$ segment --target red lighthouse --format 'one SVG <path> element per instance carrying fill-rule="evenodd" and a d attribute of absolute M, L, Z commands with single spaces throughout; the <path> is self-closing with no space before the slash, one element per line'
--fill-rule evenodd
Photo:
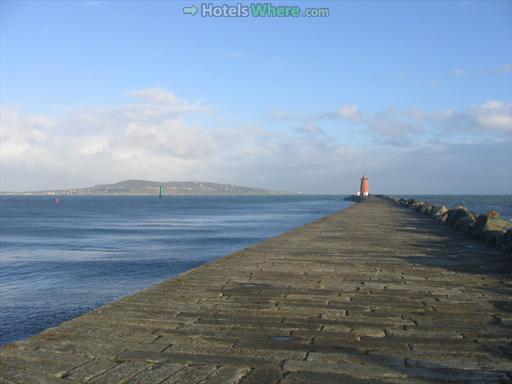
<path fill-rule="evenodd" d="M 369 188 L 368 179 L 364 174 L 361 179 L 360 190 L 358 194 L 358 195 L 363 196 L 368 196 L 369 194 Z"/>

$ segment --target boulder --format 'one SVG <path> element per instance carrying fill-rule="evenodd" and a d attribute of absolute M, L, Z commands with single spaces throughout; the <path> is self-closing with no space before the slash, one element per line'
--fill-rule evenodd
<path fill-rule="evenodd" d="M 507 232 L 508 230 L 512 228 L 512 223 L 508 221 L 494 217 L 486 213 L 478 216 L 470 232 L 473 236 L 481 239 L 487 242 L 497 244 L 501 241 L 498 234 Z"/>
<path fill-rule="evenodd" d="M 400 198 L 399 200 L 398 198 L 398 203 L 404 206 L 409 207 L 415 204 L 416 203 L 415 199 L 410 199 Z"/>
<path fill-rule="evenodd" d="M 427 202 L 423 202 L 423 201 L 417 204 L 419 205 L 415 208 L 416 211 L 420 213 L 425 214 L 431 209 L 431 207 Z"/>
<path fill-rule="evenodd" d="M 427 203 L 421 202 L 417 203 L 416 203 L 411 206 L 413 207 L 415 211 L 420 212 L 423 210 L 426 204 Z"/>
<path fill-rule="evenodd" d="M 431 217 L 435 217 L 435 214 L 439 208 L 440 207 L 436 205 L 432 205 L 431 209 L 430 214 Z"/>
<path fill-rule="evenodd" d="M 504 251 L 512 254 L 512 229 L 508 229 L 498 240 L 497 244 L 496 245 Z"/>
<path fill-rule="evenodd" d="M 441 220 L 444 213 L 448 211 L 448 209 L 444 206 L 432 206 L 432 209 L 430 215 L 433 218 L 437 220 Z"/>
<path fill-rule="evenodd" d="M 501 244 L 503 240 L 503 236 L 506 232 L 505 231 L 495 230 L 485 230 L 483 236 L 483 240 L 487 243 L 493 246 L 498 246 L 498 244 Z"/>
<path fill-rule="evenodd" d="M 461 218 L 453 223 L 453 227 L 457 230 L 463 232 L 468 233 L 472 230 L 473 226 L 476 221 L 476 219 L 473 215 L 473 214 L 468 212 L 468 215 Z"/>
<path fill-rule="evenodd" d="M 479 215 L 474 225 L 474 231 L 471 233 L 477 237 L 481 230 L 483 230 L 483 229 L 487 223 L 488 219 L 488 218 L 485 214 L 483 215 Z"/>
<path fill-rule="evenodd" d="M 418 201 L 420 202 L 414 202 L 411 206 L 415 211 L 423 213 L 425 208 L 428 204 L 427 203 L 423 201 Z"/>
<path fill-rule="evenodd" d="M 462 206 L 458 206 L 458 207 L 448 210 L 447 215 L 446 221 L 447 225 L 453 226 L 457 221 L 461 219 L 470 215 L 470 213 L 468 209 Z"/>

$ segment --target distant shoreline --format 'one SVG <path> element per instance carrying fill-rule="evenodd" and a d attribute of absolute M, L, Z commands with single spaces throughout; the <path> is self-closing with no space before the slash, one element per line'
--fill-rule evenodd
<path fill-rule="evenodd" d="M 112 184 L 99 184 L 91 187 L 75 188 L 65 188 L 44 190 L 6 191 L 0 191 L 0 195 L 12 195 L 31 196 L 35 195 L 54 196 L 69 196 L 73 195 L 90 196 L 122 196 L 126 195 L 143 196 L 153 196 L 198 195 L 262 195 L 291 194 L 287 191 L 277 191 L 260 188 L 208 182 L 194 181 L 166 181 L 168 182 L 131 179 Z"/>
<path fill-rule="evenodd" d="M 60 197 L 65 196 L 87 196 L 91 197 L 102 196 L 113 196 L 111 197 L 120 196 L 118 197 L 127 196 L 147 196 L 158 197 L 158 194 L 128 193 L 107 193 L 103 194 L 95 193 L 97 194 L 75 193 L 65 193 L 27 192 L 0 192 L 0 196 L 43 196 L 52 197 L 56 196 Z M 285 192 L 281 193 L 275 192 L 277 193 L 237 193 L 239 194 L 231 193 L 188 193 L 164 194 L 163 198 L 167 197 L 182 196 L 300 196 L 323 195 L 338 195 L 336 194 L 308 194 Z M 344 194 L 339 196 L 345 196 Z"/>

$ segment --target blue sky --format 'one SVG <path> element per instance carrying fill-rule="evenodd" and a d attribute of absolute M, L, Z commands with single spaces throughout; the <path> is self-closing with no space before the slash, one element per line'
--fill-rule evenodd
<path fill-rule="evenodd" d="M 182 7 L 202 2 L 156 1 L 91 1 L 59 2 L 1 1 L 1 95 L 3 144 L 1 190 L 16 190 L 72 187 L 132 178 L 221 181 L 312 193 L 352 193 L 359 174 L 368 173 L 376 192 L 403 193 L 511 193 L 511 118 L 512 10 L 511 1 L 405 2 L 276 1 L 272 4 L 330 8 L 329 18 L 206 18 L 182 14 Z"/>

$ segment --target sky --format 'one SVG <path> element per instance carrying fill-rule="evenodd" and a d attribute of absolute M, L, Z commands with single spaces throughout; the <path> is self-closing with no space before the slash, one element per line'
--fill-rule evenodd
<path fill-rule="evenodd" d="M 290 192 L 344 194 L 356 192 L 361 175 L 368 175 L 371 192 L 397 194 L 512 194 L 512 1 L 397 2 L 377 1 L 272 1 L 272 5 L 328 8 L 329 17 L 206 17 L 182 13 L 184 7 L 203 4 L 196 1 L 0 1 L 0 191 L 22 191 L 83 187 L 128 179 L 202 181 L 237 184 Z M 248 5 L 257 1 L 211 2 L 215 5 Z"/>

